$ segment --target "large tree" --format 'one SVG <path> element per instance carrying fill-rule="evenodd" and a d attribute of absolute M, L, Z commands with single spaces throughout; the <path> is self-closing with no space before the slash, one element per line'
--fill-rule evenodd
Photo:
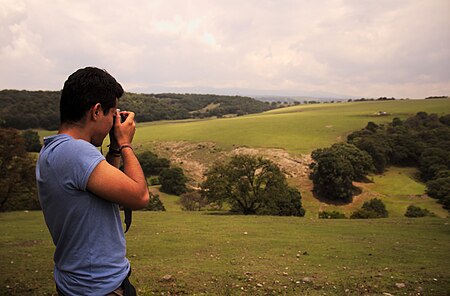
<path fill-rule="evenodd" d="M 347 201 L 351 201 L 353 194 L 359 190 L 353 185 L 353 181 L 360 181 L 364 179 L 368 173 L 374 169 L 371 157 L 365 152 L 360 150 L 356 146 L 344 143 L 338 143 L 328 148 L 313 150 L 312 157 L 314 161 L 311 166 L 312 171 L 310 176 L 314 185 L 314 191 L 318 196 L 329 199 Z"/>
<path fill-rule="evenodd" d="M 278 166 L 269 160 L 259 157 L 244 155 L 238 155 L 232 157 L 230 161 L 224 164 L 218 163 L 213 166 L 206 174 L 206 179 L 202 184 L 202 194 L 207 197 L 210 202 L 216 202 L 220 203 L 227 202 L 231 205 L 233 211 L 239 212 L 245 214 L 291 215 L 300 216 L 304 216 L 304 210 L 301 204 L 301 196 L 297 189 L 288 186 L 284 175 L 278 167 Z"/>
<path fill-rule="evenodd" d="M 160 158 L 154 153 L 150 151 L 145 151 L 137 155 L 137 157 L 140 163 L 144 173 L 146 177 L 150 177 L 152 175 L 156 175 L 160 174 L 163 169 L 171 167 L 170 166 L 170 162 L 168 159 L 164 158 Z"/>
<path fill-rule="evenodd" d="M 166 193 L 178 195 L 185 193 L 187 190 L 186 185 L 187 179 L 184 174 L 182 169 L 178 167 L 172 168 L 166 168 L 162 170 L 160 174 L 159 179 L 161 186 L 160 190 Z"/>
<path fill-rule="evenodd" d="M 26 150 L 25 142 L 21 135 L 17 130 L 11 129 L 0 129 L 0 211 L 34 209 L 39 209 L 39 203 L 37 197 L 37 193 L 35 177 L 35 160 Z"/>

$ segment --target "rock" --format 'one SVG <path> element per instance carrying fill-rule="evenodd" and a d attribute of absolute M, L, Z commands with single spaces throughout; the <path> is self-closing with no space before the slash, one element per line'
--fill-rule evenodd
<path fill-rule="evenodd" d="M 403 283 L 397 283 L 395 284 L 397 288 L 405 288 L 406 285 Z"/>
<path fill-rule="evenodd" d="M 308 277 L 305 277 L 301 280 L 304 282 L 312 282 L 313 281 L 312 278 Z"/>
<path fill-rule="evenodd" d="M 162 280 L 167 281 L 172 281 L 173 279 L 172 275 L 168 274 L 164 275 L 162 278 Z"/>

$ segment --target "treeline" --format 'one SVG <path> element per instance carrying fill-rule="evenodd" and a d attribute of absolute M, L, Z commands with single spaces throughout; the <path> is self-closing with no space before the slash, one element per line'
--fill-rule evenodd
<path fill-rule="evenodd" d="M 119 100 L 119 107 L 123 110 L 129 110 L 135 112 L 137 121 L 140 122 L 197 118 L 203 118 L 215 116 L 220 117 L 227 115 L 233 115 L 238 116 L 266 111 L 277 107 L 249 97 L 233 96 L 224 96 L 205 94 L 176 94 L 172 93 L 156 94 L 144 94 L 127 93 Z M 60 91 L 47 91 L 1 90 L 0 95 L 0 126 L 19 129 L 31 129 L 40 128 L 50 130 L 58 129 L 59 122 L 59 109 Z"/>
<path fill-rule="evenodd" d="M 312 154 L 313 160 L 311 178 L 314 184 L 314 191 L 320 196 L 327 198 L 348 201 L 359 191 L 351 182 L 356 181 L 363 181 L 369 172 L 383 173 L 389 165 L 406 166 L 413 166 L 419 168 L 421 180 L 426 183 L 428 195 L 439 200 L 446 209 L 450 210 L 450 150 L 450 115 L 441 116 L 419 112 L 414 116 L 404 120 L 395 117 L 391 123 L 378 125 L 370 121 L 365 128 L 349 135 L 346 143 L 335 144 L 328 148 L 314 150 Z"/>

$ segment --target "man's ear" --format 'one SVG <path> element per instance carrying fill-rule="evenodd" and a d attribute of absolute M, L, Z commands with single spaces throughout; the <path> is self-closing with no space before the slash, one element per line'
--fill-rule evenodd
<path fill-rule="evenodd" d="M 96 120 L 100 114 L 101 111 L 102 113 L 102 108 L 100 103 L 96 103 L 91 109 L 91 115 L 94 120 Z"/>

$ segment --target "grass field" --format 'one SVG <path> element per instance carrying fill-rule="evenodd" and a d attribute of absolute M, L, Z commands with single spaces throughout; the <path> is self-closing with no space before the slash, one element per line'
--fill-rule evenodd
<path fill-rule="evenodd" d="M 182 212 L 177 202 L 179 197 L 158 192 L 154 185 L 150 189 L 159 195 L 168 212 L 136 212 L 131 230 L 127 233 L 128 255 L 133 267 L 132 281 L 140 291 L 140 295 L 384 295 L 450 295 L 450 220 L 447 212 L 435 200 L 422 196 L 426 187 L 416 179 L 417 170 L 413 168 L 393 168 L 380 175 L 370 176 L 372 183 L 357 183 L 364 190 L 351 204 L 335 205 L 320 201 L 313 196 L 311 181 L 306 178 L 292 178 L 288 181 L 300 189 L 307 214 L 305 218 L 240 216 L 209 212 Z M 391 121 L 393 117 L 405 118 L 420 111 L 442 114 L 450 112 L 450 100 L 402 101 L 372 102 L 308 105 L 274 110 L 266 113 L 233 118 L 140 123 L 135 138 L 137 150 L 149 149 L 160 141 L 212 142 L 225 151 L 239 146 L 258 147 L 278 147 L 295 154 L 306 154 L 319 147 L 324 147 L 341 140 L 350 132 L 362 128 L 371 120 L 378 123 Z M 0 213 L 1 244 L 0 295 L 42 295 L 54 293 L 52 256 L 54 248 L 40 212 Z M 367 200 L 374 197 L 382 198 L 389 212 L 389 218 L 373 220 L 317 220 L 317 213 L 322 210 L 336 210 L 349 215 Z M 420 206 L 436 213 L 441 218 L 426 218 L 410 219 L 403 216 L 409 204 Z M 390 112 L 390 116 L 374 116 L 379 111 Z M 198 150 L 192 157 L 201 155 L 204 150 Z M 41 132 L 42 136 L 53 132 Z M 204 156 L 214 158 L 215 154 Z"/>
<path fill-rule="evenodd" d="M 287 217 L 209 215 L 205 213 L 167 212 L 135 212 L 133 224 L 126 236 L 128 255 L 133 267 L 132 282 L 137 286 L 140 295 L 382 295 L 388 293 L 395 295 L 447 295 L 450 291 L 450 230 L 449 219 L 433 218 L 410 219 L 404 218 L 392 218 L 373 220 L 327 220 Z M 0 265 L 0 295 L 54 295 L 52 252 L 54 248 L 40 212 L 0 213 Z"/>
<path fill-rule="evenodd" d="M 378 123 L 392 121 L 393 117 L 405 118 L 415 114 L 420 111 L 441 114 L 450 112 L 450 100 L 405 100 L 403 101 L 389 101 L 359 102 L 331 104 L 303 105 L 274 110 L 260 114 L 231 118 L 198 120 L 141 123 L 135 137 L 135 142 L 145 147 L 151 147 L 153 141 L 181 141 L 200 142 L 205 141 L 214 142 L 224 149 L 230 149 L 237 146 L 281 148 L 293 153 L 309 153 L 316 148 L 328 146 L 337 141 L 344 141 L 347 134 L 364 127 L 370 120 Z M 390 116 L 375 116 L 378 111 L 388 112 Z"/>

